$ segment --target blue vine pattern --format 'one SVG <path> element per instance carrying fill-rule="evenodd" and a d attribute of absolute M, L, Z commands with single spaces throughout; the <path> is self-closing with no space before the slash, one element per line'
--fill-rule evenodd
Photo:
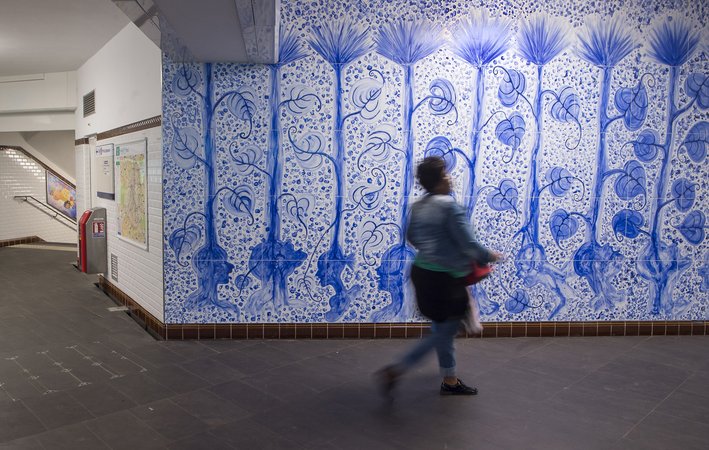
<path fill-rule="evenodd" d="M 412 200 L 421 193 L 414 183 L 414 164 L 425 155 L 442 155 L 456 182 L 456 191 L 485 242 L 510 256 L 489 281 L 472 289 L 486 320 L 580 320 L 676 318 L 705 319 L 709 306 L 709 254 L 705 237 L 707 226 L 706 154 L 709 143 L 709 79 L 706 44 L 700 41 L 706 6 L 686 4 L 676 11 L 661 0 L 650 1 L 663 13 L 649 13 L 639 0 L 619 9 L 609 4 L 592 19 L 555 0 L 544 0 L 548 13 L 525 16 L 503 4 L 474 9 L 464 0 L 449 9 L 411 0 L 407 8 L 376 0 L 354 4 L 338 0 L 282 1 L 283 20 L 277 63 L 261 66 L 177 63 L 164 56 L 164 174 L 166 322 L 390 322 L 418 320 L 407 274 L 414 255 L 404 236 Z"/>

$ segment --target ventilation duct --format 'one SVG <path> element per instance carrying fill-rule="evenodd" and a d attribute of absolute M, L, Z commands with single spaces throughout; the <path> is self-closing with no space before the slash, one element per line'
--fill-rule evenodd
<path fill-rule="evenodd" d="M 93 90 L 87 94 L 83 96 L 83 117 L 86 117 L 96 112 L 95 97 L 95 91 Z"/>

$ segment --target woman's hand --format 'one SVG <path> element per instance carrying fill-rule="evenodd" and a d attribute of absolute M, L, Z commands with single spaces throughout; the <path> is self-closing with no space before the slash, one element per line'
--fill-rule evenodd
<path fill-rule="evenodd" d="M 504 261 L 505 257 L 502 253 L 492 251 L 492 260 L 491 262 L 495 263 L 499 262 Z"/>

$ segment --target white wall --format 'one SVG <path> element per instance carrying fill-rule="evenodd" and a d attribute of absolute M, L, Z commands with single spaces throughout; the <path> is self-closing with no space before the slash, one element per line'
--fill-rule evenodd
<path fill-rule="evenodd" d="M 56 172 L 66 178 L 71 182 L 75 182 L 75 170 L 72 151 L 74 147 L 73 131 L 68 131 L 26 132 L 25 133 L 15 132 L 0 132 L 0 145 L 21 147 L 37 159 L 51 168 Z"/>
<path fill-rule="evenodd" d="M 23 132 L 22 135 L 31 147 L 35 149 L 53 163 L 52 167 L 61 169 L 73 179 L 76 173 L 75 169 L 74 154 L 74 134 L 73 130 L 64 130 L 62 131 L 49 131 Z"/>
<path fill-rule="evenodd" d="M 0 240 L 5 240 L 31 236 L 37 236 L 49 242 L 75 243 L 77 239 L 76 226 L 68 227 L 25 202 L 14 200 L 14 196 L 23 195 L 32 196 L 41 201 L 46 199 L 45 169 L 34 161 L 23 154 L 14 150 L 0 150 L 0 212 Z M 63 219 L 63 223 L 71 223 Z"/>
<path fill-rule="evenodd" d="M 139 121 L 161 115 L 162 104 L 161 91 L 161 54 L 159 48 L 131 23 L 119 33 L 77 71 L 77 98 L 81 99 L 84 94 L 94 89 L 96 96 L 96 113 L 84 119 L 82 111 L 77 109 L 75 119 L 75 134 L 77 138 L 90 137 L 89 144 L 75 146 L 75 157 L 78 205 L 80 211 L 93 207 L 105 207 L 107 211 L 108 265 L 110 271 L 104 276 L 158 319 L 163 320 L 162 192 L 162 128 L 158 127 L 97 141 L 94 135 Z M 145 138 L 148 140 L 148 249 L 144 249 L 117 238 L 116 201 L 97 198 L 95 187 L 91 185 L 92 161 L 96 145 L 125 143 Z M 112 278 L 110 259 L 111 253 L 118 257 L 118 281 Z"/>
<path fill-rule="evenodd" d="M 50 73 L 8 77 L 0 77 L 0 132 L 63 130 L 70 130 L 74 128 L 74 111 L 77 107 L 76 86 L 76 72 L 68 72 Z"/>
<path fill-rule="evenodd" d="M 91 166 L 95 146 L 112 143 L 118 145 L 146 138 L 148 142 L 147 174 L 148 180 L 148 246 L 146 250 L 118 238 L 116 234 L 117 224 L 116 202 L 97 197 L 95 187 L 91 186 L 89 193 L 91 204 L 87 206 L 82 196 L 87 194 L 86 190 L 81 190 L 79 196 L 79 207 L 105 207 L 107 215 L 108 265 L 109 271 L 104 277 L 136 301 L 159 320 L 163 321 L 163 263 L 162 240 L 162 135 L 161 126 L 150 129 L 96 142 L 92 139 L 88 145 L 77 146 L 77 170 L 82 170 L 82 176 L 78 181 L 85 185 L 91 183 L 85 173 Z M 110 259 L 111 254 L 118 256 L 118 281 L 112 278 Z"/>
<path fill-rule="evenodd" d="M 91 90 L 95 90 L 96 113 L 84 118 L 82 108 L 76 109 L 75 134 L 78 138 L 105 131 L 161 114 L 161 54 L 159 48 L 142 33 L 134 24 L 130 23 L 82 66 L 77 70 L 77 98 L 81 98 Z"/>
<path fill-rule="evenodd" d="M 76 187 L 77 197 L 76 201 L 77 207 L 77 215 L 81 215 L 84 211 L 93 207 L 91 191 L 91 152 L 88 144 L 83 144 L 75 147 L 75 167 L 77 175 L 76 180 Z"/>

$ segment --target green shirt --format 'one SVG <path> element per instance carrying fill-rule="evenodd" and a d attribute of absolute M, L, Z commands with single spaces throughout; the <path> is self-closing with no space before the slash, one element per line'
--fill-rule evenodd
<path fill-rule="evenodd" d="M 460 278 L 466 276 L 471 271 L 453 271 L 436 264 L 430 263 L 423 260 L 418 257 L 415 258 L 414 265 L 423 269 L 438 272 L 445 272 L 449 273 L 452 277 L 456 278 Z"/>

